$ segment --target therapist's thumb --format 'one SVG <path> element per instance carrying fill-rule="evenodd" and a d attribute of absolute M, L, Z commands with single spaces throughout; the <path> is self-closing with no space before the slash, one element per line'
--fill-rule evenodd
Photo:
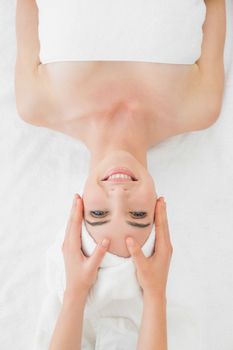
<path fill-rule="evenodd" d="M 127 248 L 134 261 L 136 265 L 136 267 L 140 267 L 144 262 L 146 259 L 146 258 L 140 246 L 136 240 L 131 237 L 127 237 L 126 242 Z"/>
<path fill-rule="evenodd" d="M 106 252 L 107 251 L 110 244 L 110 240 L 106 238 L 104 239 L 97 245 L 91 257 L 90 258 L 90 263 L 93 269 L 97 269 L 99 266 Z"/>

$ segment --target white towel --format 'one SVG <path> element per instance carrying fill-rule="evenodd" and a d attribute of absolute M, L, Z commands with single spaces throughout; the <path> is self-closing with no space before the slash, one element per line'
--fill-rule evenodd
<path fill-rule="evenodd" d="M 58 61 L 87 61 L 102 60 L 139 61 L 178 64 L 193 64 L 200 57 L 203 34 L 202 28 L 206 13 L 206 6 L 203 0 L 103 0 L 98 1 L 94 0 L 37 0 L 39 16 L 40 59 L 43 64 Z"/>
<path fill-rule="evenodd" d="M 90 290 L 84 310 L 84 315 L 82 341 L 82 350 L 104 349 L 116 349 L 135 350 L 137 342 L 138 333 L 142 314 L 143 306 L 142 290 L 138 282 L 136 275 L 136 269 L 132 257 L 124 258 L 107 252 L 101 262 L 96 281 Z M 61 308 L 66 283 L 65 268 L 61 247 L 64 240 L 64 233 L 58 235 L 56 242 L 47 250 L 46 278 L 48 290 L 48 294 L 45 298 L 37 329 L 37 333 L 35 341 L 35 350 L 47 349 Z M 87 231 L 84 221 L 83 220 L 81 235 L 83 252 L 88 256 L 92 254 L 97 244 Z M 155 236 L 155 228 L 153 224 L 151 233 L 143 245 L 142 250 L 146 257 L 151 256 L 154 250 Z"/>

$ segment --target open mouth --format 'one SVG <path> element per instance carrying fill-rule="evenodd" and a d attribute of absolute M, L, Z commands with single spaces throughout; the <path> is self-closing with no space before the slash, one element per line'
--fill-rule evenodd
<path fill-rule="evenodd" d="M 125 168 L 117 168 L 110 170 L 104 177 L 101 181 L 121 182 L 127 182 L 134 181 L 138 181 L 138 180 L 133 173 L 129 170 Z"/>

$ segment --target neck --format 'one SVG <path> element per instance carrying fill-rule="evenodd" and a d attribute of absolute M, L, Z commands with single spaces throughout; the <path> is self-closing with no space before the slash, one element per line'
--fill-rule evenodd
<path fill-rule="evenodd" d="M 89 145 L 89 149 L 91 156 L 90 169 L 94 169 L 100 161 L 108 155 L 117 151 L 125 151 L 133 155 L 147 170 L 147 149 L 146 142 L 142 143 L 143 142 L 131 142 L 127 138 L 122 136 L 123 135 L 118 135 L 118 137 L 112 138 L 106 136 L 108 135 L 102 136 L 98 135 Z"/>
<path fill-rule="evenodd" d="M 121 111 L 121 113 L 109 115 L 106 117 L 96 118 L 89 124 L 88 131 L 85 136 L 84 142 L 91 154 L 90 170 L 95 168 L 96 166 L 105 156 L 117 151 L 125 151 L 131 153 L 147 170 L 147 151 L 150 145 L 149 143 L 148 130 L 142 117 L 134 113 L 124 112 Z"/>
<path fill-rule="evenodd" d="M 95 168 L 99 163 L 102 159 L 109 155 L 118 151 L 124 151 L 129 153 L 139 162 L 147 169 L 147 151 L 149 147 L 147 134 L 142 133 L 142 129 L 135 130 L 135 125 L 132 132 L 132 129 L 130 133 L 130 126 L 123 125 L 119 128 L 114 125 L 111 128 L 109 124 L 104 126 L 97 122 L 93 131 L 85 135 L 84 143 L 91 153 L 90 170 Z"/>

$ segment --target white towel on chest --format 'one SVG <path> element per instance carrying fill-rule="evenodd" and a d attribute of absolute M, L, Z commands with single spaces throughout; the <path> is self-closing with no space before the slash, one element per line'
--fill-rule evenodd
<path fill-rule="evenodd" d="M 126 61 L 137 61 L 179 64 L 193 64 L 200 57 L 203 34 L 202 29 L 206 13 L 206 8 L 204 0 L 105 0 L 98 1 L 94 0 L 37 0 L 39 16 L 40 59 L 43 64 L 62 61 L 97 61 L 101 60 Z"/>
<path fill-rule="evenodd" d="M 107 349 L 116 350 L 135 350 L 142 313 L 143 305 L 142 290 L 137 280 L 135 266 L 131 257 L 125 258 L 107 252 L 101 262 L 96 281 L 90 290 L 84 310 L 84 315 L 82 341 L 82 350 L 103 350 Z M 46 257 L 46 280 L 48 292 L 43 305 L 38 325 L 35 346 L 36 350 L 48 349 L 49 344 L 63 300 L 63 295 L 66 283 L 65 268 L 61 247 L 64 240 L 64 233 L 61 233 L 55 243 L 48 249 Z M 81 234 L 82 242 L 82 249 L 87 256 L 91 255 L 96 247 L 96 243 L 87 231 L 83 221 Z M 155 238 L 155 230 L 153 225 L 152 230 L 148 238 L 142 247 L 143 253 L 148 257 L 153 253 Z"/>

